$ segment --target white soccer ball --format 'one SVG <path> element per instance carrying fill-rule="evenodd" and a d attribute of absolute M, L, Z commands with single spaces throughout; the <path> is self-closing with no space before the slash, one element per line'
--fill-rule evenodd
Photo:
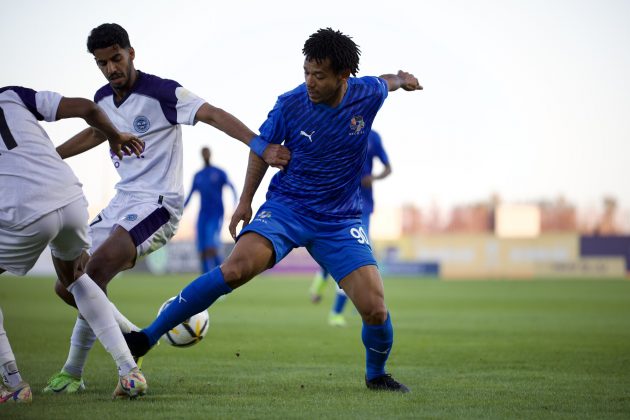
<path fill-rule="evenodd" d="M 208 332 L 209 324 L 209 313 L 205 310 L 188 319 L 167 332 L 160 338 L 165 342 L 176 347 L 186 347 L 191 346 L 201 341 Z M 173 296 L 163 303 L 158 312 L 158 315 L 177 298 L 177 296 Z"/>

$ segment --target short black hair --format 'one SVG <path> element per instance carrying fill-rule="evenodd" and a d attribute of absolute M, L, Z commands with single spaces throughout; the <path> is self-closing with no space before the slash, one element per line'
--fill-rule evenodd
<path fill-rule="evenodd" d="M 115 23 L 105 23 L 93 29 L 87 39 L 87 48 L 89 52 L 93 54 L 95 49 L 107 48 L 117 44 L 122 48 L 130 48 L 130 43 L 128 33 L 123 27 Z"/>
<path fill-rule="evenodd" d="M 330 59 L 332 70 L 337 74 L 348 69 L 353 76 L 359 71 L 359 57 L 361 52 L 357 44 L 348 36 L 339 31 L 328 28 L 324 29 L 320 29 L 306 40 L 302 51 L 308 61 L 315 60 L 318 64 L 327 58 Z"/>

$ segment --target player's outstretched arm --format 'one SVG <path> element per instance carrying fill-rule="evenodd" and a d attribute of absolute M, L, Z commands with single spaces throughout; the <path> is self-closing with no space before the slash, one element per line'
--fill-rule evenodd
<path fill-rule="evenodd" d="M 379 77 L 387 81 L 389 91 L 394 91 L 401 88 L 407 91 L 422 90 L 423 88 L 419 83 L 417 78 L 413 74 L 409 73 L 399 70 L 397 74 L 384 74 Z"/>
<path fill-rule="evenodd" d="M 134 153 L 139 156 L 142 151 L 143 147 L 142 141 L 133 135 L 126 133 L 121 133 L 116 129 L 107 116 L 95 103 L 87 99 L 81 98 L 69 98 L 63 97 L 60 102 L 57 111 L 56 119 L 75 118 L 82 118 L 92 127 L 81 132 L 57 148 L 58 152 L 62 158 L 70 157 L 91 149 L 106 140 L 109 140 L 112 151 L 122 158 L 123 153 L 128 155 Z"/>
<path fill-rule="evenodd" d="M 238 224 L 243 220 L 243 228 L 248 225 L 252 215 L 252 211 L 251 204 L 255 194 L 268 168 L 267 164 L 253 152 L 250 152 L 249 157 L 247 171 L 243 190 L 238 204 L 231 219 L 229 227 L 229 231 L 234 240 L 236 237 L 236 229 Z"/>
<path fill-rule="evenodd" d="M 93 148 L 106 141 L 105 135 L 101 132 L 91 127 L 88 127 L 57 147 L 56 149 L 61 158 L 64 159 L 77 155 Z"/>
<path fill-rule="evenodd" d="M 228 135 L 242 142 L 253 150 L 269 165 L 274 167 L 283 168 L 287 165 L 290 158 L 290 153 L 288 149 L 281 145 L 265 143 L 261 143 L 261 139 L 243 123 L 231 114 L 219 108 L 213 106 L 205 102 L 197 112 L 195 119 L 206 123 L 222 131 Z"/>

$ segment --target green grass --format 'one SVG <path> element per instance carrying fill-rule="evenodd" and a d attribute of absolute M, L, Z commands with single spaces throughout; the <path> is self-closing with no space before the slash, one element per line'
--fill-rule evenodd
<path fill-rule="evenodd" d="M 35 389 L 33 405 L 0 406 L 0 418 L 84 419 L 133 418 L 167 419 L 212 418 L 526 418 L 630 418 L 630 281 L 475 281 L 449 282 L 409 279 L 385 279 L 386 294 L 395 329 L 395 343 L 388 366 L 393 375 L 411 388 L 412 394 L 400 395 L 369 392 L 363 384 L 364 350 L 360 340 L 360 317 L 348 310 L 349 327 L 332 329 L 325 323 L 333 294 L 331 286 L 322 304 L 310 305 L 307 294 L 310 278 L 261 277 L 212 307 L 210 333 L 200 345 L 182 350 L 162 344 L 145 357 L 144 368 L 150 387 L 147 397 L 134 401 L 109 401 L 116 381 L 115 365 L 99 344 L 91 354 L 85 374 L 88 390 L 82 395 L 45 395 L 40 392 L 49 376 L 62 367 L 76 313 L 53 295 L 51 278 L 0 277 L 0 300 L 7 330 L 22 373 Z M 173 295 L 193 277 L 189 276 L 159 277 L 129 274 L 113 280 L 109 294 L 123 312 L 142 326 L 151 321 L 162 302 Z"/>

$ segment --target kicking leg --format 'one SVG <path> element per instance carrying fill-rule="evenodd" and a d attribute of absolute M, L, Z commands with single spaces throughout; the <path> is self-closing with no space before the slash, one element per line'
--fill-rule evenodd
<path fill-rule="evenodd" d="M 178 298 L 159 314 L 152 324 L 140 332 L 125 334 L 125 338 L 134 356 L 139 357 L 143 356 L 159 339 L 166 332 L 193 315 L 205 310 L 221 296 L 244 284 L 274 264 L 274 250 L 272 245 L 267 239 L 256 233 L 250 232 L 243 235 L 236 244 L 234 249 L 222 265 L 199 277 L 189 284 L 178 294 Z"/>

